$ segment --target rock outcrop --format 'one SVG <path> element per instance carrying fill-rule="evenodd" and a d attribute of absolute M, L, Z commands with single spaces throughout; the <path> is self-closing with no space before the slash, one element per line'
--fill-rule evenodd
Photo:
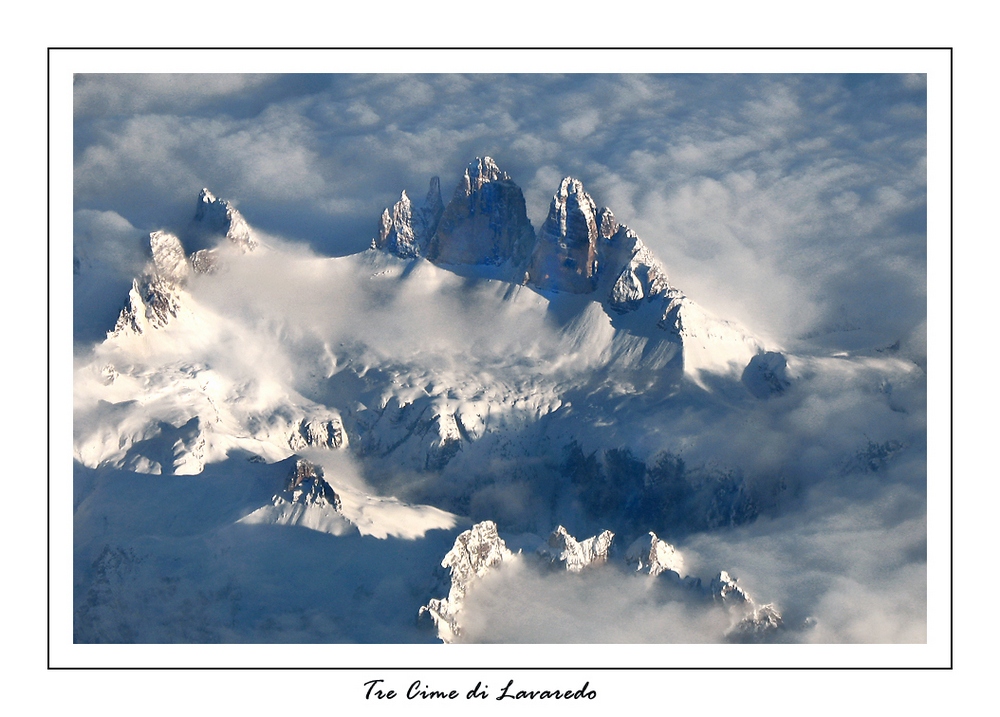
<path fill-rule="evenodd" d="M 249 225 L 240 213 L 230 201 L 216 198 L 207 188 L 203 188 L 199 194 L 195 216 L 195 223 L 198 228 L 208 233 L 223 235 L 231 244 L 244 253 L 254 250 L 259 245 Z"/>
<path fill-rule="evenodd" d="M 641 537 L 632 543 L 625 555 L 626 562 L 630 565 L 634 565 L 637 572 L 645 572 L 654 577 L 668 571 L 672 571 L 680 577 L 684 576 L 683 559 L 680 553 L 670 544 L 658 538 L 654 532 L 649 532 L 647 536 Z"/>
<path fill-rule="evenodd" d="M 551 202 L 548 215 L 540 230 L 528 273 L 528 283 L 534 287 L 575 293 L 588 293 L 597 289 L 598 255 L 598 214 L 596 205 L 579 180 L 568 177 L 563 179 Z"/>
<path fill-rule="evenodd" d="M 373 243 L 375 247 L 404 258 L 415 257 L 423 253 L 417 241 L 413 225 L 413 215 L 412 204 L 404 189 L 399 200 L 393 205 L 391 215 L 388 209 L 384 210 L 380 220 L 379 233 Z"/>
<path fill-rule="evenodd" d="M 496 164 L 492 158 L 485 156 L 470 163 L 456 189 L 452 199 L 444 209 L 428 248 L 427 255 L 430 260 L 442 264 L 478 264 L 499 266 L 511 261 L 516 267 L 526 264 L 535 244 L 535 233 L 527 216 L 524 198 L 520 188 Z"/>
<path fill-rule="evenodd" d="M 463 532 L 457 537 L 453 547 L 445 556 L 441 563 L 442 567 L 451 568 L 451 585 L 447 599 L 431 599 L 428 604 L 420 609 L 420 615 L 429 614 L 437 627 L 440 639 L 446 643 L 452 642 L 462 634 L 458 617 L 468 592 L 478 580 L 514 555 L 499 536 L 496 524 L 491 521 L 484 521 Z"/>
<path fill-rule="evenodd" d="M 325 479 L 322 467 L 316 465 L 305 459 L 297 459 L 284 494 L 279 494 L 274 497 L 275 506 L 280 501 L 286 501 L 291 504 L 314 505 L 325 507 L 330 507 L 334 510 L 340 511 L 342 506 L 341 499 Z"/>
<path fill-rule="evenodd" d="M 562 564 L 569 572 L 579 572 L 592 565 L 607 562 L 614 535 L 611 531 L 605 530 L 600 534 L 579 542 L 560 524 L 549 537 L 547 543 L 541 546 L 538 550 L 539 555 L 547 559 L 554 564 Z"/>
<path fill-rule="evenodd" d="M 741 378 L 742 382 L 753 395 L 760 399 L 765 399 L 782 394 L 792 384 L 787 375 L 787 362 L 784 356 L 778 352 L 769 351 L 756 354 L 749 362 L 744 370 Z"/>
<path fill-rule="evenodd" d="M 150 329 L 162 328 L 178 315 L 181 306 L 180 293 L 191 270 L 179 239 L 174 235 L 160 231 L 150 233 L 150 244 L 152 259 L 147 265 L 143 274 L 133 280 L 132 287 L 113 329 L 107 333 L 109 337 L 128 335 L 140 335 Z"/>

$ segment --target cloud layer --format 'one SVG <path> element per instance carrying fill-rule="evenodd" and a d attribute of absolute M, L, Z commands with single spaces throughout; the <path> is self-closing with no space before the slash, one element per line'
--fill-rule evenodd
<path fill-rule="evenodd" d="M 561 176 L 578 176 L 599 204 L 608 205 L 663 258 L 675 283 L 700 302 L 765 334 L 786 338 L 861 325 L 889 342 L 905 337 L 923 320 L 926 295 L 925 184 L 926 89 L 920 77 L 897 75 L 493 75 L 337 75 L 333 76 L 81 75 L 75 85 L 75 193 L 77 210 L 114 211 L 143 231 L 187 222 L 201 186 L 236 202 L 253 225 L 334 255 L 365 249 L 381 212 L 403 189 L 422 197 L 430 175 L 440 175 L 446 195 L 472 157 L 490 153 L 524 190 L 531 219 L 537 228 Z"/>

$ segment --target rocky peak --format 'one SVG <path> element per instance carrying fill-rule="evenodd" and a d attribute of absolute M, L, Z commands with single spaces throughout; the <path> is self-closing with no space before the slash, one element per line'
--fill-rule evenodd
<path fill-rule="evenodd" d="M 108 338 L 129 334 L 142 335 L 147 328 L 157 329 L 167 325 L 171 319 L 177 316 L 180 309 L 180 302 L 176 291 L 177 285 L 173 282 L 165 280 L 156 275 L 146 275 L 133 280 L 133 285 L 113 329 L 108 332 Z"/>
<path fill-rule="evenodd" d="M 415 225 L 414 230 L 424 247 L 436 231 L 445 207 L 442 200 L 440 186 L 440 179 L 436 176 L 431 178 L 423 206 L 419 208 L 414 218 Z"/>
<path fill-rule="evenodd" d="M 180 240 L 175 235 L 162 231 L 157 231 L 150 234 L 150 245 L 154 272 L 166 279 L 181 283 L 188 277 L 191 268 Z"/>
<path fill-rule="evenodd" d="M 737 578 L 731 576 L 727 571 L 723 570 L 712 581 L 709 586 L 709 592 L 713 597 L 726 603 L 747 603 L 752 604 L 752 600 L 748 594 L 737 584 Z"/>
<path fill-rule="evenodd" d="M 505 543 L 498 533 L 496 524 L 491 521 L 484 521 L 475 525 L 458 536 L 452 549 L 443 559 L 442 566 L 451 568 L 453 594 L 465 595 L 469 585 L 474 578 L 480 578 L 504 560 L 512 556 Z"/>
<path fill-rule="evenodd" d="M 380 220 L 379 234 L 374 243 L 376 247 L 405 258 L 417 256 L 420 252 L 416 240 L 412 221 L 413 217 L 412 204 L 405 190 L 401 194 L 400 199 L 393 205 L 391 215 L 388 209 L 384 210 Z"/>
<path fill-rule="evenodd" d="M 528 282 L 538 288 L 577 293 L 589 293 L 597 288 L 598 252 L 598 213 L 594 201 L 585 191 L 581 182 L 571 177 L 565 177 L 550 204 L 549 213 L 540 230 L 528 275 Z"/>
<path fill-rule="evenodd" d="M 434 176 L 430 180 L 427 194 L 425 198 L 425 207 L 435 210 L 443 211 L 444 207 L 441 195 L 440 184 L 440 177 Z"/>
<path fill-rule="evenodd" d="M 643 300 L 666 297 L 671 290 L 665 269 L 634 232 L 626 226 L 616 224 L 615 233 L 601 244 L 601 265 L 618 272 L 607 298 L 608 306 L 620 314 L 635 310 Z"/>
<path fill-rule="evenodd" d="M 440 192 L 440 179 L 434 176 L 430 182 L 429 190 L 422 206 L 416 209 L 404 189 L 399 200 L 391 209 L 385 209 L 380 219 L 378 236 L 373 240 L 373 247 L 395 254 L 403 258 L 410 258 L 426 254 L 427 246 L 437 227 L 444 210 Z"/>
<path fill-rule="evenodd" d="M 726 605 L 736 620 L 726 635 L 726 639 L 731 642 L 763 642 L 770 639 L 771 634 L 783 627 L 783 620 L 781 614 L 773 604 L 758 605 L 752 597 L 737 584 L 737 579 L 724 570 L 709 584 L 708 592 L 713 599 Z"/>
<path fill-rule="evenodd" d="M 172 234 L 160 230 L 150 234 L 151 261 L 147 264 L 142 275 L 133 280 L 133 285 L 113 329 L 107 333 L 109 337 L 125 334 L 143 334 L 146 328 L 161 328 L 178 315 L 180 308 L 180 292 L 191 270 L 180 240 Z"/>
<path fill-rule="evenodd" d="M 338 512 L 341 508 L 341 499 L 326 481 L 322 467 L 316 465 L 304 459 L 298 459 L 293 468 L 285 492 L 283 496 L 276 496 L 271 500 L 276 501 L 279 497 L 290 503 L 299 503 L 307 505 L 329 506 Z"/>
<path fill-rule="evenodd" d="M 658 538 L 652 530 L 647 536 L 640 537 L 628 548 L 625 558 L 628 564 L 635 565 L 637 571 L 646 571 L 654 577 L 666 571 L 672 571 L 683 577 L 683 559 L 681 555 L 673 546 Z"/>
<path fill-rule="evenodd" d="M 429 244 L 428 257 L 436 263 L 501 265 L 510 262 L 523 267 L 530 258 L 535 239 L 534 231 L 527 216 L 524 198 L 520 188 L 496 164 L 491 157 L 478 158 L 468 166 L 454 193 L 453 198 L 444 209 Z"/>
<path fill-rule="evenodd" d="M 429 604 L 420 609 L 420 615 L 429 614 L 438 628 L 439 636 L 444 642 L 451 642 L 462 633 L 457 619 L 466 595 L 474 583 L 513 555 L 499 535 L 496 524 L 491 521 L 484 521 L 474 525 L 457 537 L 453 547 L 445 556 L 440 565 L 451 569 L 451 586 L 447 599 L 431 599 Z"/>
<path fill-rule="evenodd" d="M 548 557 L 552 563 L 563 563 L 569 572 L 578 572 L 593 564 L 602 563 L 607 561 L 614 535 L 611 531 L 606 530 L 599 534 L 583 541 L 577 541 L 561 524 L 553 532 L 546 543 L 537 550 L 542 557 Z"/>
<path fill-rule="evenodd" d="M 222 234 L 243 253 L 251 251 L 257 247 L 257 243 L 248 224 L 238 210 L 227 200 L 216 198 L 207 188 L 203 188 L 199 194 L 195 216 L 195 223 L 203 231 L 214 234 Z"/>
<path fill-rule="evenodd" d="M 774 605 L 769 603 L 765 605 L 749 609 L 744 616 L 726 635 L 728 641 L 739 643 L 757 643 L 764 642 L 770 639 L 771 634 L 783 627 L 783 618 Z"/>
<path fill-rule="evenodd" d="M 492 158 L 488 156 L 478 157 L 466 168 L 463 179 L 456 188 L 455 198 L 468 197 L 481 190 L 483 186 L 490 182 L 511 180 L 508 174 L 500 169 Z"/>

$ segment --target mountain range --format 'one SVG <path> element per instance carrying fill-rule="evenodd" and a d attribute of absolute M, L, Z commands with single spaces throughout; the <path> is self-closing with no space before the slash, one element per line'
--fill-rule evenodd
<path fill-rule="evenodd" d="M 666 269 L 634 231 L 594 201 L 577 178 L 562 179 L 537 232 L 528 218 L 522 191 L 491 157 L 470 162 L 446 205 L 436 176 L 419 206 L 405 192 L 379 217 L 369 250 L 345 257 L 320 257 L 257 232 L 232 203 L 202 189 L 189 227 L 149 233 L 149 260 L 106 339 L 77 361 L 74 385 L 74 537 L 75 639 L 80 642 L 346 641 L 377 642 L 490 639 L 465 625 L 479 585 L 523 570 L 584 576 L 601 572 L 657 584 L 661 601 L 680 601 L 721 616 L 716 639 L 741 642 L 800 640 L 812 617 L 783 618 L 781 604 L 756 602 L 723 565 L 694 576 L 686 573 L 682 542 L 692 536 L 733 529 L 792 511 L 811 478 L 800 452 L 791 457 L 767 444 L 770 425 L 798 420 L 815 391 L 830 392 L 833 384 L 870 387 L 879 413 L 910 415 L 921 410 L 923 370 L 905 357 L 874 351 L 859 356 L 794 355 L 698 305 L 671 283 Z M 913 451 L 904 431 L 897 436 L 861 437 L 827 472 L 877 472 Z"/>

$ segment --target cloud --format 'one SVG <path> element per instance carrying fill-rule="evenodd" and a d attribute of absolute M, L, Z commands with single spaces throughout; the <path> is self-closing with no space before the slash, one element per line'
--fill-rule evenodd
<path fill-rule="evenodd" d="M 845 309 L 855 321 L 869 324 L 890 343 L 913 329 L 924 300 L 925 87 L 916 78 L 895 76 L 447 75 L 341 75 L 304 81 L 301 76 L 81 76 L 77 80 L 76 197 L 80 208 L 115 211 L 143 228 L 181 220 L 201 185 L 235 201 L 256 226 L 309 243 L 321 253 L 344 254 L 366 247 L 380 212 L 404 189 L 420 198 L 431 175 L 440 175 L 447 196 L 468 160 L 491 153 L 524 189 L 533 224 L 540 225 L 559 177 L 575 175 L 665 260 L 676 283 L 697 300 L 766 334 L 800 336 L 824 327 Z M 885 281 L 892 286 L 891 302 L 905 310 L 886 310 Z M 225 112 L 238 101 L 253 106 L 253 112 Z M 88 110 L 99 105 L 113 108 L 115 113 Z M 903 265 L 892 260 L 901 254 L 911 259 Z"/>
<path fill-rule="evenodd" d="M 82 209 L 74 213 L 73 293 L 74 311 L 74 337 L 76 341 L 87 345 L 96 340 L 103 340 L 106 331 L 112 328 L 135 276 L 139 274 L 148 260 L 148 235 L 115 212 Z"/>
<path fill-rule="evenodd" d="M 811 490 L 805 511 L 737 529 L 725 536 L 701 534 L 681 546 L 686 561 L 697 567 L 723 562 L 752 594 L 779 604 L 790 628 L 799 628 L 797 639 L 809 642 L 924 642 L 926 638 L 926 518 L 922 486 L 897 482 L 890 478 L 887 484 L 867 486 L 873 492 L 864 499 L 857 485 L 852 488 L 822 484 Z M 860 482 L 865 479 L 854 477 L 848 482 Z"/>
<path fill-rule="evenodd" d="M 529 556 L 515 559 L 489 574 L 470 589 L 461 613 L 462 642 L 556 643 L 621 644 L 722 642 L 732 619 L 724 607 L 694 599 L 680 589 L 670 590 L 666 580 L 659 581 L 609 565 L 593 568 L 582 573 L 548 572 L 537 567 Z"/>
<path fill-rule="evenodd" d="M 92 117 L 154 112 L 185 113 L 200 109 L 221 99 L 239 98 L 264 90 L 276 80 L 278 76 L 267 74 L 250 75 L 197 73 L 199 74 L 77 74 L 74 79 L 74 115 L 77 120 Z"/>

